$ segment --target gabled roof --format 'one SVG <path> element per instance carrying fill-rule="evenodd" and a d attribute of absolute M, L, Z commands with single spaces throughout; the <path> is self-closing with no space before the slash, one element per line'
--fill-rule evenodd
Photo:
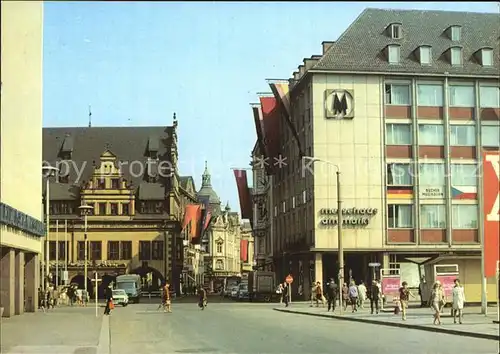
<path fill-rule="evenodd" d="M 477 75 L 499 76 L 499 52 L 500 18 L 498 14 L 490 13 L 457 12 L 445 11 L 397 10 L 376 9 L 370 8 L 363 11 L 358 18 L 354 21 L 311 70 L 367 72 L 382 72 L 418 74 L 442 74 L 447 72 L 451 75 Z M 484 67 L 473 58 L 473 54 L 483 47 L 494 47 L 494 67 Z M 452 66 L 443 54 L 451 47 L 457 45 L 463 47 L 463 57 L 464 65 L 459 67 Z M 420 45 L 428 45 L 432 47 L 432 66 L 423 66 L 414 58 L 414 52 Z M 400 44 L 401 61 L 400 65 L 390 65 L 382 53 L 383 49 L 392 44 Z M 402 39 L 393 39 L 387 35 L 386 27 L 393 23 L 400 23 L 402 27 Z M 453 25 L 457 25 L 462 27 L 461 40 L 453 43 L 446 34 L 447 29 Z"/>

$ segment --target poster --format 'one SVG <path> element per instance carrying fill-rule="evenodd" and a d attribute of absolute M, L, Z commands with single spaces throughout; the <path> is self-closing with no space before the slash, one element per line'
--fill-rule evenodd
<path fill-rule="evenodd" d="M 483 154 L 483 162 L 484 198 L 483 197 L 484 208 L 484 273 L 487 278 L 496 276 L 496 271 L 497 263 L 500 259 L 499 255 L 500 241 L 500 152 L 486 151 Z"/>
<path fill-rule="evenodd" d="M 440 281 L 441 285 L 442 284 L 446 299 L 449 301 L 451 300 L 453 287 L 455 286 L 454 281 L 454 280 L 458 278 L 458 274 L 455 274 L 451 275 L 437 275 L 436 277 L 436 281 Z"/>
<path fill-rule="evenodd" d="M 393 276 L 383 276 L 381 280 L 382 290 L 382 294 L 386 295 L 395 296 L 399 296 L 399 289 L 401 285 L 401 278 L 398 274 Z"/>

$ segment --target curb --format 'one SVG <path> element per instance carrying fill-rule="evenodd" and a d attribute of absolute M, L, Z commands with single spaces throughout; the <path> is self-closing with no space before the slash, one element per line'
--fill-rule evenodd
<path fill-rule="evenodd" d="M 469 332 L 454 330 L 443 329 L 439 327 L 429 327 L 421 325 L 413 325 L 404 323 L 390 322 L 386 322 L 378 320 L 364 319 L 352 317 L 347 317 L 336 315 L 330 315 L 315 313 L 310 313 L 291 310 L 287 310 L 278 308 L 275 308 L 272 310 L 280 312 L 304 315 L 308 316 L 330 318 L 342 320 L 346 321 L 367 323 L 372 324 L 383 325 L 391 327 L 406 328 L 421 330 L 431 332 L 446 333 L 444 334 L 456 335 L 475 338 L 491 340 L 500 340 L 500 334 L 499 336 L 488 334 Z"/>
<path fill-rule="evenodd" d="M 97 354 L 109 354 L 110 352 L 110 330 L 109 321 L 110 317 L 106 315 L 102 316 L 102 321 L 100 333 L 99 340 L 97 348 Z"/>

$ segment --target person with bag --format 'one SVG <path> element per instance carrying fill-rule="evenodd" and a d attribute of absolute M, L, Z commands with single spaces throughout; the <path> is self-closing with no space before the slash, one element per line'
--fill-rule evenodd
<path fill-rule="evenodd" d="M 336 303 L 338 294 L 338 287 L 333 278 L 330 278 L 329 284 L 328 282 L 327 285 L 327 292 L 328 310 L 326 311 L 330 311 L 331 308 L 333 313 L 334 312 L 336 307 Z"/>
<path fill-rule="evenodd" d="M 199 293 L 199 299 L 198 306 L 202 309 L 200 310 L 204 310 L 207 305 L 207 296 L 206 291 L 200 284 L 198 295 Z"/>
<path fill-rule="evenodd" d="M 169 283 L 166 283 L 163 290 L 163 302 L 164 312 L 172 313 L 171 306 L 171 300 L 170 296 Z"/>
<path fill-rule="evenodd" d="M 114 304 L 113 302 L 112 289 L 110 284 L 105 290 L 106 305 L 104 313 L 104 315 L 110 315 L 111 310 L 114 309 Z"/>
<path fill-rule="evenodd" d="M 399 307 L 401 311 L 402 315 L 402 320 L 405 321 L 408 307 L 408 304 L 410 296 L 414 298 L 416 297 L 409 291 L 408 284 L 405 280 L 402 284 L 402 287 L 400 287 L 399 292 Z"/>
<path fill-rule="evenodd" d="M 354 281 L 351 281 L 349 289 L 348 288 L 349 294 L 349 299 L 351 303 L 352 311 L 352 313 L 357 312 L 357 304 L 359 295 L 358 288 L 355 283 Z"/>

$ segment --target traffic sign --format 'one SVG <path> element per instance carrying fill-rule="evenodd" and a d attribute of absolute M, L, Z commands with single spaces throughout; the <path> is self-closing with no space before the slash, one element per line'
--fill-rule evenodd
<path fill-rule="evenodd" d="M 293 283 L 293 279 L 292 275 L 289 274 L 286 278 L 285 280 L 287 284 L 289 284 Z"/>
<path fill-rule="evenodd" d="M 371 267 L 379 267 L 382 265 L 379 263 L 369 263 L 368 266 Z"/>

